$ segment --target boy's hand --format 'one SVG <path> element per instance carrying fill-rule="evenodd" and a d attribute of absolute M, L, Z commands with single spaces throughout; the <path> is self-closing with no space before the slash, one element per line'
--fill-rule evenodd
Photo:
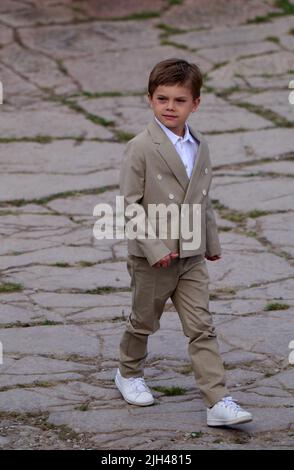
<path fill-rule="evenodd" d="M 215 261 L 221 259 L 221 256 L 220 255 L 216 255 L 212 256 L 205 255 L 205 258 L 210 261 Z"/>
<path fill-rule="evenodd" d="M 167 255 L 152 266 L 157 267 L 165 267 L 165 268 L 169 266 L 173 258 L 174 259 L 176 258 L 180 255 L 177 253 L 173 253 L 173 252 Z"/>

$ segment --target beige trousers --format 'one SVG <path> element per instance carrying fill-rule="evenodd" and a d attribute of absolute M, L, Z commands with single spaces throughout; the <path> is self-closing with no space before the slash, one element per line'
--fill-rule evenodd
<path fill-rule="evenodd" d="M 160 327 L 160 319 L 166 302 L 170 297 L 179 315 L 185 337 L 189 338 L 188 352 L 190 357 L 195 378 L 204 402 L 207 407 L 212 406 L 229 393 L 225 385 L 225 372 L 219 349 L 211 314 L 209 310 L 209 276 L 204 256 L 200 255 L 179 259 L 174 259 L 168 268 L 150 266 L 146 258 L 129 255 L 127 261 L 128 271 L 131 277 L 132 299 L 132 310 L 126 323 L 126 329 L 121 339 L 119 353 L 119 368 L 122 376 L 126 378 L 143 376 L 145 361 L 147 357 L 147 348 L 148 336 L 156 332 Z"/>

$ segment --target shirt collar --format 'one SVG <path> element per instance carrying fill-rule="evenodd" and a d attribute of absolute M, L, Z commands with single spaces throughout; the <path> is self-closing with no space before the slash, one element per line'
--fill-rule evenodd
<path fill-rule="evenodd" d="M 170 139 L 174 145 L 180 140 L 183 142 L 189 141 L 193 143 L 195 142 L 195 141 L 190 132 L 187 123 L 185 123 L 185 130 L 184 137 L 181 137 L 174 133 L 168 128 L 163 124 L 154 116 L 154 117 L 156 121 L 164 131 Z"/>

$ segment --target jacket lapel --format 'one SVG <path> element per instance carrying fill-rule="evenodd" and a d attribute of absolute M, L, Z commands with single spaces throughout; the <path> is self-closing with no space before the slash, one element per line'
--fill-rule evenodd
<path fill-rule="evenodd" d="M 178 153 L 170 140 L 154 119 L 153 121 L 149 123 L 147 127 L 152 137 L 153 142 L 157 145 L 157 149 L 162 159 L 163 159 L 179 182 L 185 192 L 189 184 L 189 180 L 184 166 Z"/>
<path fill-rule="evenodd" d="M 192 135 L 199 143 L 196 159 L 190 180 L 189 179 L 184 166 L 180 157 L 172 143 L 161 128 L 154 119 L 148 125 L 147 127 L 151 135 L 153 141 L 157 146 L 158 151 L 161 157 L 168 166 L 176 178 L 186 194 L 185 200 L 189 198 L 189 196 L 194 188 L 204 162 L 206 153 L 203 144 L 203 140 L 200 134 L 189 126 L 189 129 Z"/>

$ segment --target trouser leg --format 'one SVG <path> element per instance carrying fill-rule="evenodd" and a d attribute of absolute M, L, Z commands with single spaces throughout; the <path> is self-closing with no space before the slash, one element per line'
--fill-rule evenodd
<path fill-rule="evenodd" d="M 147 350 L 148 336 L 156 332 L 160 327 L 160 319 L 164 309 L 165 304 L 174 289 L 176 281 L 174 276 L 175 268 L 174 264 L 167 268 L 157 268 L 150 266 L 146 259 L 133 256 L 128 256 L 127 265 L 128 271 L 131 276 L 132 298 L 132 310 L 126 322 L 126 328 L 121 340 L 119 350 L 119 367 L 122 376 L 126 378 L 143 376 L 144 372 L 144 367 L 148 352 Z"/>
<path fill-rule="evenodd" d="M 182 325 L 184 333 L 189 339 L 188 351 L 190 356 L 195 378 L 206 406 L 210 407 L 225 396 L 229 394 L 225 384 L 225 372 L 223 362 L 220 355 L 217 337 L 209 308 L 209 293 L 208 289 L 209 281 L 209 277 L 205 259 L 199 261 L 195 256 L 182 260 L 181 269 L 178 284 L 171 298 L 178 312 Z"/>

